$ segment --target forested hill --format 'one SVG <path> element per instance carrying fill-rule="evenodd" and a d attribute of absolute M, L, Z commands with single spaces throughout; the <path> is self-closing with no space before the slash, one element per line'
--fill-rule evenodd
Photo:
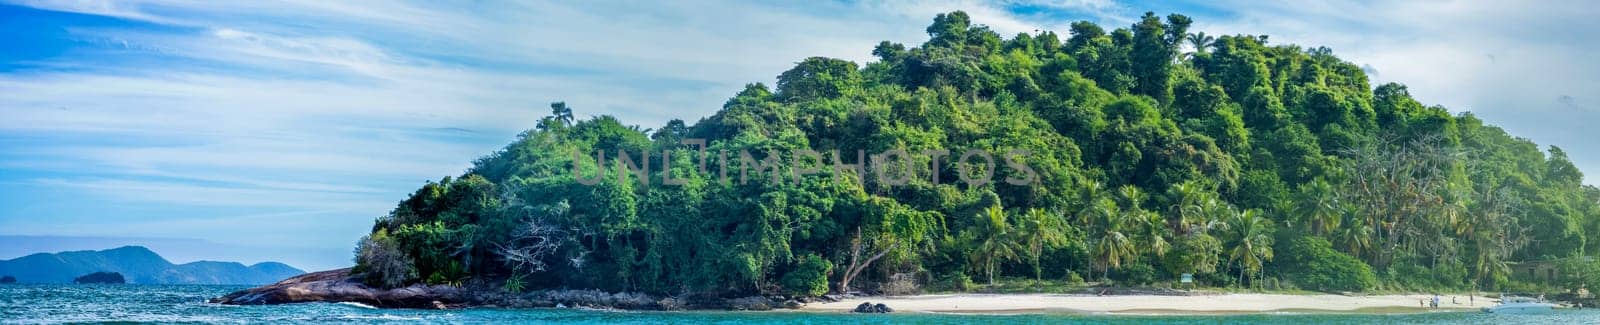
<path fill-rule="evenodd" d="M 877 61 L 862 63 L 813 56 L 779 75 L 776 85 L 748 84 L 711 117 L 644 129 L 607 116 L 578 121 L 565 103 L 551 104 L 553 113 L 499 152 L 479 159 L 465 175 L 426 184 L 377 221 L 357 250 L 358 267 L 371 285 L 396 286 L 419 282 L 488 285 L 515 291 L 549 288 L 586 288 L 671 294 L 820 294 L 830 291 L 984 290 L 982 286 L 1006 281 L 1101 282 L 1127 286 L 1172 283 L 1188 272 L 1202 285 L 1325 290 L 1510 289 L 1564 286 L 1567 282 L 1533 282 L 1512 272 L 1515 262 L 1561 260 L 1571 267 L 1596 267 L 1573 258 L 1600 252 L 1600 197 L 1559 148 L 1537 146 L 1473 116 L 1419 103 L 1399 84 L 1372 85 L 1360 67 L 1337 58 L 1330 49 L 1271 43 L 1267 36 L 1191 34 L 1189 17 L 1146 15 L 1134 25 L 1111 30 L 1083 21 L 1065 30 L 1005 37 L 955 11 L 937 16 L 920 46 L 883 42 L 872 49 Z M 743 166 L 736 152 L 751 152 L 757 160 L 804 150 L 828 153 L 947 150 L 950 156 L 913 156 L 909 183 L 898 185 L 874 174 L 829 168 L 787 179 L 808 166 L 778 165 L 781 181 L 722 180 L 718 166 Z M 1023 149 L 1025 170 L 956 164 L 957 158 L 972 148 L 999 154 Z M 982 171 L 996 173 L 986 185 L 951 180 Z M 603 178 L 594 183 L 596 152 L 605 153 Z M 654 167 L 643 179 L 626 167 L 642 162 Z M 684 139 L 708 139 L 704 156 Z M 662 165 L 669 165 L 676 186 L 663 182 Z M 854 154 L 843 154 L 843 163 L 860 162 Z M 1000 179 L 1032 180 L 1018 186 Z"/>

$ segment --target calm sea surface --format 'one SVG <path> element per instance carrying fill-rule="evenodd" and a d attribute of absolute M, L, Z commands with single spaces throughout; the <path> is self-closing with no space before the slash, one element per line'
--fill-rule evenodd
<path fill-rule="evenodd" d="M 380 323 L 403 322 L 428 323 L 519 323 L 736 324 L 847 324 L 870 323 L 947 324 L 990 323 L 1105 324 L 1217 324 L 1221 323 L 1312 324 L 1449 324 L 1460 323 L 1483 324 L 1600 324 L 1600 310 L 1566 310 L 1543 315 L 1495 315 L 1473 312 L 1449 312 L 1410 314 L 1373 315 L 1288 314 L 1207 316 L 1051 315 L 964 315 L 909 313 L 870 315 L 786 311 L 768 312 L 642 312 L 557 309 L 475 309 L 442 311 L 426 310 L 384 310 L 349 304 L 319 303 L 267 306 L 226 306 L 204 303 L 206 299 L 244 288 L 238 286 L 160 285 L 0 285 L 0 323 L 131 322 L 184 323 Z"/>

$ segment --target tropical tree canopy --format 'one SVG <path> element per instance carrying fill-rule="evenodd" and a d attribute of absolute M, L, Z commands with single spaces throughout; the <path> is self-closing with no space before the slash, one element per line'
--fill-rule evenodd
<path fill-rule="evenodd" d="M 450 284 L 515 280 L 518 288 L 585 288 L 656 293 L 817 295 L 829 291 L 870 291 L 893 278 L 909 278 L 927 286 L 946 279 L 981 278 L 992 284 L 1014 277 L 1122 282 L 1174 281 L 1182 273 L 1194 274 L 1204 285 L 1260 287 L 1264 283 L 1327 289 L 1498 288 L 1517 284 L 1508 263 L 1595 255 L 1600 247 L 1600 190 L 1587 185 L 1564 151 L 1519 138 L 1474 116 L 1420 103 L 1400 84 L 1372 85 L 1359 65 L 1341 60 L 1330 49 L 1268 43 L 1266 36 L 1191 34 L 1188 16 L 1146 14 L 1127 27 L 1110 29 L 1082 21 L 1068 29 L 1004 37 L 959 11 L 937 15 L 920 46 L 884 42 L 874 47 L 871 63 L 813 56 L 778 74 L 775 88 L 749 83 L 711 116 L 644 129 L 607 115 L 579 119 L 583 103 L 553 103 L 549 116 L 528 116 L 531 129 L 500 150 L 479 159 L 464 174 L 424 184 L 377 221 L 357 249 L 357 269 L 371 285 Z M 1327 266 L 1363 274 L 1352 277 L 1286 276 L 1299 266 Z M 893 165 L 877 154 L 898 150 L 908 155 Z"/>

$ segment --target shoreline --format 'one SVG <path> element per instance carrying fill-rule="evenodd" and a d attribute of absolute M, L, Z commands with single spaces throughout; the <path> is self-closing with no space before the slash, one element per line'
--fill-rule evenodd
<path fill-rule="evenodd" d="M 1348 296 L 1331 294 L 1302 295 L 1288 294 L 1234 293 L 1208 295 L 1175 296 L 1159 295 L 1125 295 L 1103 296 L 1083 294 L 967 294 L 963 293 L 886 297 L 854 297 L 834 302 L 817 302 L 804 305 L 799 310 L 825 312 L 849 312 L 863 302 L 886 304 L 897 312 L 952 313 L 969 314 L 1015 314 L 1046 313 L 1145 315 L 1208 315 L 1298 313 L 1335 313 L 1378 314 L 1476 311 L 1480 308 L 1495 305 L 1495 299 L 1477 295 L 1469 305 L 1467 295 L 1459 295 L 1456 302 L 1452 303 L 1451 296 L 1441 295 L 1440 307 L 1436 309 L 1423 307 L 1418 304 L 1433 296 L 1419 294 L 1397 295 Z"/>
<path fill-rule="evenodd" d="M 1482 307 L 1495 305 L 1496 299 L 1483 296 L 1441 295 L 1439 308 L 1423 307 L 1434 296 L 1427 294 L 1358 295 L 1184 292 L 1180 294 L 1145 293 L 1102 295 L 1083 293 L 1008 293 L 998 294 L 964 293 L 899 296 L 856 296 L 830 301 L 760 296 L 737 298 L 711 297 L 660 297 L 638 293 L 609 293 L 592 290 L 552 290 L 513 294 L 479 286 L 464 287 L 416 285 L 401 288 L 383 289 L 367 287 L 346 268 L 300 275 L 269 285 L 238 291 L 208 300 L 214 304 L 249 305 L 318 302 L 349 302 L 380 308 L 450 309 L 485 307 L 515 308 L 568 307 L 626 310 L 791 310 L 803 312 L 850 313 L 863 303 L 884 304 L 897 313 L 1006 314 L 1094 314 L 1161 315 L 1296 314 L 1323 313 L 1386 314 L 1476 311 Z"/>

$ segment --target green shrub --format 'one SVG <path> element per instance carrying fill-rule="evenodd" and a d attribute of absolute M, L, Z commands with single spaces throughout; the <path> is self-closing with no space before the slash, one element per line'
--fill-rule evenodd
<path fill-rule="evenodd" d="M 1221 260 L 1222 249 L 1222 243 L 1214 237 L 1201 233 L 1177 237 L 1173 244 L 1173 249 L 1162 257 L 1163 264 L 1167 272 L 1174 277 L 1184 273 L 1199 274 L 1206 274 L 1216 272 L 1216 268 Z"/>
<path fill-rule="evenodd" d="M 457 261 L 447 261 L 443 266 L 436 271 L 430 274 L 424 282 L 430 285 L 442 285 L 461 286 L 465 278 L 469 275 L 461 263 Z"/>
<path fill-rule="evenodd" d="M 1373 288 L 1377 283 L 1377 278 L 1369 266 L 1354 257 L 1334 250 L 1329 242 L 1321 238 L 1309 237 L 1294 239 L 1279 258 L 1286 270 L 1293 270 L 1281 273 L 1298 287 L 1309 290 L 1328 291 L 1361 291 Z"/>
<path fill-rule="evenodd" d="M 416 278 L 418 273 L 411 258 L 404 254 L 396 240 L 388 234 L 387 229 L 379 229 L 360 240 L 356 253 L 356 267 L 351 271 L 361 275 L 365 283 L 370 286 L 384 288 L 393 288 L 406 285 Z"/>
<path fill-rule="evenodd" d="M 929 289 L 933 291 L 949 291 L 962 292 L 971 290 L 976 286 L 970 277 L 964 272 L 957 271 L 939 276 Z"/>
<path fill-rule="evenodd" d="M 521 293 L 526 289 L 523 277 L 524 276 L 518 275 L 507 278 L 503 284 L 503 290 L 513 293 Z"/>
<path fill-rule="evenodd" d="M 1081 285 L 1085 283 L 1084 279 L 1076 272 L 1071 271 L 1067 271 L 1065 279 L 1066 283 L 1070 285 Z"/>
<path fill-rule="evenodd" d="M 1112 275 L 1111 278 L 1121 284 L 1134 285 L 1146 285 L 1154 282 L 1156 277 L 1156 270 L 1151 265 L 1144 263 L 1132 263 L 1134 264 L 1125 265 L 1120 269 L 1115 269 L 1111 271 Z"/>
<path fill-rule="evenodd" d="M 1563 277 L 1559 283 L 1565 287 L 1574 288 L 1584 287 L 1592 291 L 1600 290 L 1600 261 L 1590 260 L 1586 260 L 1579 258 L 1572 258 L 1561 261 L 1559 265 Z"/>
<path fill-rule="evenodd" d="M 819 296 L 828 292 L 828 275 L 832 272 L 833 265 L 828 261 L 814 254 L 808 254 L 801 258 L 794 268 L 782 277 L 781 283 L 786 294 L 793 296 Z"/>

